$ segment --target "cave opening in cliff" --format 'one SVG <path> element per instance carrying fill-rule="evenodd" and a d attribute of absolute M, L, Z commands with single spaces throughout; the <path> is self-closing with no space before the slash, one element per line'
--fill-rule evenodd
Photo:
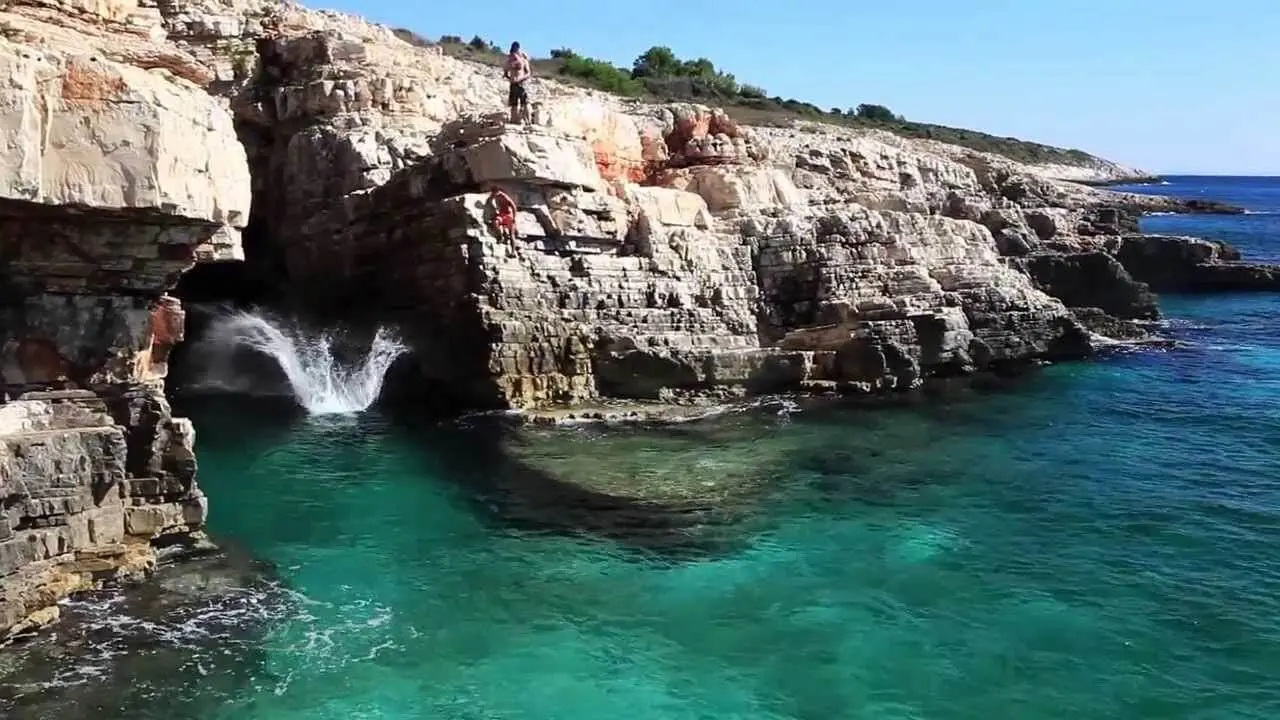
<path fill-rule="evenodd" d="M 278 300 L 285 283 L 284 279 L 286 270 L 279 253 L 274 251 L 267 230 L 260 213 L 253 212 L 241 235 L 244 252 L 244 260 L 199 263 L 184 273 L 171 293 L 183 301 L 184 305 L 221 303 L 239 306 L 251 306 Z"/>

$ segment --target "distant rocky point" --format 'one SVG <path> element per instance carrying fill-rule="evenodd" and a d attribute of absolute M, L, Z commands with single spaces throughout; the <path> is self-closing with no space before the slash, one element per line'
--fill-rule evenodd
<path fill-rule="evenodd" d="M 1140 235 L 1136 221 L 1143 212 L 1225 212 L 1232 208 L 1098 190 L 1076 183 L 1146 175 L 1102 160 L 1039 164 L 874 127 L 803 120 L 753 127 L 723 109 L 688 103 L 647 103 L 540 76 L 533 81 L 536 123 L 514 127 L 502 121 L 506 84 L 492 67 L 403 41 L 392 30 L 351 16 L 268 0 L 12 0 L 0 8 L 0 151 L 0 634 L 25 632 L 57 619 L 56 599 L 106 580 L 149 573 L 159 553 L 202 550 L 206 502 L 196 482 L 192 424 L 172 416 L 163 391 L 171 355 L 188 332 L 181 299 L 264 301 L 318 318 L 392 322 L 412 348 L 390 392 L 471 409 L 547 410 L 791 393 L 871 396 L 908 393 L 935 383 L 1093 355 L 1103 334 L 1143 337 L 1159 290 L 1276 289 L 1273 269 L 1244 263 L 1222 242 Z M 490 183 L 517 199 L 519 240 L 496 238 L 483 203 Z"/>

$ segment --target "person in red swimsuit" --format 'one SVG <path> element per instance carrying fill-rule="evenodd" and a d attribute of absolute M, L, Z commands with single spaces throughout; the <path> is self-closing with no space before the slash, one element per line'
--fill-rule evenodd
<path fill-rule="evenodd" d="M 490 185 L 488 198 L 486 204 L 492 208 L 496 233 L 499 238 L 513 243 L 516 238 L 516 204 L 510 195 L 495 185 Z"/>

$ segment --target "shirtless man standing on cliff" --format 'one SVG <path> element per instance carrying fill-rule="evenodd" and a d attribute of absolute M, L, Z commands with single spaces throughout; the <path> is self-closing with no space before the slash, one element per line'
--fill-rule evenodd
<path fill-rule="evenodd" d="M 526 85 L 527 80 L 531 77 L 531 64 L 527 55 L 521 50 L 519 42 L 513 42 L 510 51 L 505 60 L 504 75 L 509 81 L 508 103 L 510 110 L 510 123 L 529 123 L 529 101 Z"/>

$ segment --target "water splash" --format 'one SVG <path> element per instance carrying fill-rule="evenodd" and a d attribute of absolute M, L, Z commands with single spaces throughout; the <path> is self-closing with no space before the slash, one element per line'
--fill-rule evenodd
<path fill-rule="evenodd" d="M 383 327 L 378 329 L 368 352 L 358 362 L 344 362 L 335 355 L 332 336 L 327 333 L 312 335 L 285 327 L 255 313 L 241 311 L 214 319 L 201 344 L 211 356 L 206 364 L 214 372 L 207 372 L 200 385 L 205 388 L 238 391 L 250 390 L 250 383 L 228 371 L 234 353 L 246 349 L 273 360 L 282 372 L 296 401 L 312 415 L 356 413 L 369 408 L 378 398 L 386 373 L 394 361 L 408 349 Z"/>

